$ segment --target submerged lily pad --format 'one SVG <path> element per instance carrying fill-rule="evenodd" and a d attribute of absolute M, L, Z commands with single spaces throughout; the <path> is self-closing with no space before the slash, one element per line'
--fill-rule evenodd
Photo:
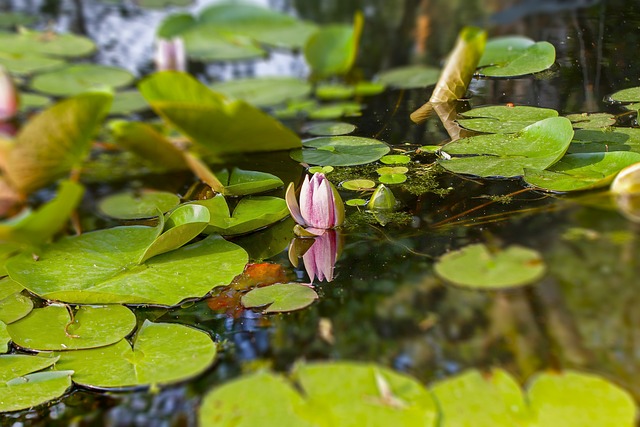
<path fill-rule="evenodd" d="M 458 250 L 450 252 L 444 255 L 435 263 L 434 268 L 437 275 L 443 279 L 456 285 L 478 289 L 491 289 L 506 288 L 527 285 L 540 279 L 545 274 L 545 265 L 540 254 L 534 250 L 514 245 L 503 249 L 492 251 L 483 244 L 472 244 Z"/>
<path fill-rule="evenodd" d="M 95 44 L 89 38 L 73 34 L 58 34 L 51 32 L 24 31 L 19 33 L 0 33 L 0 51 L 3 52 L 17 54 L 22 54 L 26 52 L 33 54 L 47 55 L 72 58 L 85 56 L 93 52 L 95 48 Z"/>
<path fill-rule="evenodd" d="M 476 108 L 460 114 L 466 118 L 457 120 L 460 125 L 464 128 L 478 132 L 489 133 L 512 133 L 517 132 L 538 121 L 548 118 L 558 116 L 558 112 L 552 109 L 527 106 L 512 106 L 496 105 Z"/>
<path fill-rule="evenodd" d="M 350 136 L 336 136 L 332 137 L 321 137 L 303 141 L 304 149 L 291 152 L 291 157 L 297 161 L 315 165 L 350 166 L 370 163 L 378 160 L 389 152 L 390 148 L 384 143 L 378 140 L 369 138 Z"/>
<path fill-rule="evenodd" d="M 4 67 L 9 73 L 20 75 L 29 75 L 35 73 L 49 70 L 53 68 L 59 67 L 65 64 L 64 60 L 28 53 L 9 53 L 0 51 L 0 65 Z"/>
<path fill-rule="evenodd" d="M 247 253 L 236 245 L 215 235 L 168 253 L 156 256 L 142 264 L 138 263 L 146 249 L 157 238 L 157 230 L 151 227 L 131 226 L 102 230 L 65 238 L 38 251 L 39 261 L 35 261 L 30 254 L 24 254 L 13 258 L 7 262 L 7 269 L 11 278 L 32 292 L 46 299 L 83 304 L 121 303 L 175 305 L 187 298 L 201 298 L 214 287 L 228 285 L 235 276 L 242 272 L 247 261 Z"/>
<path fill-rule="evenodd" d="M 492 134 L 463 138 L 445 145 L 442 150 L 449 154 L 474 155 L 465 157 L 454 157 L 450 159 L 442 159 L 437 162 L 446 169 L 453 172 L 476 175 L 484 177 L 495 176 L 519 176 L 524 174 L 524 169 L 546 169 L 560 159 L 567 150 L 574 134 L 570 120 L 562 117 L 552 117 L 537 122 L 514 134 Z"/>
<path fill-rule="evenodd" d="M 284 199 L 266 196 L 246 197 L 240 200 L 231 214 L 225 198 L 219 195 L 211 199 L 192 202 L 206 207 L 210 213 L 210 220 L 209 225 L 205 230 L 206 233 L 216 233 L 227 236 L 247 233 L 274 223 L 288 216 L 289 212 Z"/>
<path fill-rule="evenodd" d="M 525 169 L 524 179 L 529 184 L 542 189 L 561 192 L 583 190 L 607 186 L 622 169 L 640 161 L 640 153 L 619 151 L 604 153 L 582 153 L 566 155 L 558 162 L 546 170 L 535 170 Z"/>
<path fill-rule="evenodd" d="M 311 88 L 310 84 L 300 79 L 289 77 L 263 77 L 259 78 L 251 78 L 231 80 L 225 82 L 215 83 L 210 86 L 213 90 L 233 99 L 240 99 L 259 107 L 269 107 L 279 105 L 291 99 L 302 98 L 306 96 L 311 92 Z"/>
<path fill-rule="evenodd" d="M 201 373 L 211 365 L 216 355 L 216 347 L 209 335 L 199 330 L 179 324 L 155 323 L 146 320 L 137 333 L 133 341 L 133 347 L 127 340 L 122 340 L 115 344 L 99 348 L 60 353 L 60 358 L 56 364 L 56 370 L 70 369 L 74 372 L 72 379 L 75 383 L 96 388 L 117 388 L 139 386 L 161 385 L 189 379 Z M 105 362 L 110 368 L 105 370 Z"/>
<path fill-rule="evenodd" d="M 119 341 L 131 332 L 136 327 L 136 318 L 132 311 L 125 307 L 118 305 L 96 306 L 82 306 L 76 309 L 59 305 L 51 305 L 46 307 L 33 310 L 28 316 L 8 326 L 8 331 L 14 343 L 24 348 L 35 350 L 73 350 L 105 346 Z M 73 319 L 69 316 L 73 312 Z"/>
<path fill-rule="evenodd" d="M 30 88 L 42 93 L 58 96 L 65 96 L 76 95 L 92 89 L 108 87 L 114 89 L 126 86 L 133 82 L 134 77 L 131 73 L 124 69 L 115 67 L 92 64 L 76 64 L 38 75 L 31 81 Z"/>
<path fill-rule="evenodd" d="M 525 37 L 517 36 L 510 36 L 491 39 L 487 41 L 483 55 L 477 67 L 481 67 L 480 74 L 491 77 L 512 77 L 536 73 L 550 68 L 555 63 L 555 49 L 553 45 L 547 42 L 536 42 Z"/>
<path fill-rule="evenodd" d="M 306 307 L 313 303 L 318 297 L 317 293 L 309 286 L 297 283 L 279 283 L 264 287 L 256 288 L 243 295 L 241 301 L 243 306 L 247 308 L 253 308 L 266 307 L 261 311 L 266 314 L 270 313 L 287 312 L 298 310 Z"/>
<path fill-rule="evenodd" d="M 420 88 L 433 85 L 437 82 L 441 72 L 439 68 L 430 67 L 422 65 L 414 65 L 390 69 L 383 72 L 378 75 L 377 81 L 395 88 L 404 89 L 409 89 Z"/>
<path fill-rule="evenodd" d="M 157 217 L 158 211 L 165 213 L 176 207 L 180 202 L 180 198 L 176 194 L 167 192 L 150 190 L 142 190 L 138 192 L 127 191 L 110 195 L 102 199 L 98 204 L 98 208 L 101 213 L 109 217 L 122 220 L 143 219 Z"/>
<path fill-rule="evenodd" d="M 71 385 L 71 375 L 74 371 L 54 371 L 36 372 L 54 364 L 59 358 L 48 355 L 38 356 L 12 354 L 0 356 L 0 412 L 16 411 L 33 407 L 62 396 Z"/>

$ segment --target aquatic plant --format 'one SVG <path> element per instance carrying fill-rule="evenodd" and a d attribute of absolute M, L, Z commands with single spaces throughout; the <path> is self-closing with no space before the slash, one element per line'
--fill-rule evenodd
<path fill-rule="evenodd" d="M 287 205 L 292 216 L 296 222 L 312 234 L 321 235 L 324 231 L 341 225 L 344 220 L 344 204 L 339 194 L 335 188 L 323 173 L 315 173 L 309 181 L 308 174 L 305 178 L 301 188 L 299 205 L 295 197 L 295 185 L 291 182 L 287 188 L 286 197 Z"/>

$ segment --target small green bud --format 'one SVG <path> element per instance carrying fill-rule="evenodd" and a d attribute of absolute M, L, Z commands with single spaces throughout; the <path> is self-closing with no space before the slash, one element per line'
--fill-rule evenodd
<path fill-rule="evenodd" d="M 382 183 L 376 189 L 370 199 L 369 203 L 367 204 L 367 208 L 371 210 L 385 210 L 387 211 L 395 209 L 396 199 L 392 191 Z"/>

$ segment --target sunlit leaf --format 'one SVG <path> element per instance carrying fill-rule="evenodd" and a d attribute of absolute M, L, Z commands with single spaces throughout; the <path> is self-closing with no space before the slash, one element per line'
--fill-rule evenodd
<path fill-rule="evenodd" d="M 89 38 L 73 34 L 58 34 L 51 32 L 24 31 L 19 33 L 0 33 L 0 51 L 10 53 L 21 54 L 27 52 L 34 54 L 68 57 L 79 57 L 88 55 L 94 51 L 95 45 Z"/>
<path fill-rule="evenodd" d="M 390 148 L 384 143 L 378 140 L 369 138 L 349 136 L 335 136 L 331 137 L 322 137 L 305 140 L 303 144 L 305 148 L 291 152 L 291 157 L 297 161 L 316 165 L 349 166 L 370 163 L 379 159 L 390 151 Z"/>
<path fill-rule="evenodd" d="M 612 114 L 606 113 L 582 113 L 578 114 L 572 114 L 565 116 L 572 122 L 574 129 L 593 129 L 604 128 L 612 126 L 616 123 L 616 118 Z"/>
<path fill-rule="evenodd" d="M 485 51 L 477 66 L 481 67 L 480 72 L 483 76 L 498 77 L 512 77 L 536 73 L 547 69 L 551 67 L 555 61 L 555 49 L 553 45 L 547 42 L 536 42 L 525 37 L 517 36 L 509 36 L 490 39 L 486 44 Z"/>
<path fill-rule="evenodd" d="M 105 347 L 60 353 L 60 358 L 56 364 L 56 370 L 74 370 L 72 378 L 75 383 L 96 388 L 116 388 L 167 384 L 188 379 L 200 374 L 212 364 L 216 354 L 216 347 L 209 335 L 199 330 L 179 324 L 155 323 L 146 320 L 137 333 L 133 341 L 133 347 L 127 340 L 122 340 L 115 344 Z M 105 362 L 110 368 L 105 370 Z"/>
<path fill-rule="evenodd" d="M 325 100 L 336 100 L 349 99 L 355 95 L 355 87 L 349 85 L 337 83 L 321 83 L 316 86 L 315 95 L 318 99 Z"/>
<path fill-rule="evenodd" d="M 635 103 L 640 101 L 640 86 L 635 86 L 637 87 L 632 87 L 615 92 L 604 99 L 611 102 L 626 103 Z"/>
<path fill-rule="evenodd" d="M 399 184 L 404 182 L 407 180 L 407 176 L 404 174 L 400 174 L 394 173 L 392 174 L 381 174 L 378 180 L 382 183 L 385 184 Z"/>
<path fill-rule="evenodd" d="M 403 155 L 385 155 L 379 160 L 384 164 L 390 164 L 388 165 L 397 164 L 406 164 L 410 163 L 411 159 L 409 156 Z"/>
<path fill-rule="evenodd" d="M 404 89 L 422 88 L 436 84 L 441 72 L 439 68 L 432 67 L 421 65 L 411 65 L 387 70 L 379 74 L 377 80 L 378 81 L 395 88 Z"/>
<path fill-rule="evenodd" d="M 280 283 L 264 287 L 256 288 L 243 295 L 241 301 L 244 307 L 249 308 L 255 308 L 266 307 L 261 311 L 264 313 L 288 312 L 298 310 L 306 307 L 313 303 L 318 297 L 317 293 L 309 286 L 297 283 Z"/>
<path fill-rule="evenodd" d="M 48 72 L 39 74 L 31 81 L 30 88 L 39 92 L 50 95 L 61 96 L 70 96 L 79 94 L 94 89 L 107 87 L 115 89 L 129 85 L 133 82 L 134 76 L 125 69 L 114 67 L 92 64 L 75 64 Z"/>
<path fill-rule="evenodd" d="M 139 85 L 139 89 L 155 111 L 197 143 L 217 155 L 237 153 L 281 150 L 300 147 L 300 140 L 295 134 L 280 123 L 263 112 L 240 100 L 230 101 L 220 94 L 213 92 L 188 74 L 175 72 L 161 72 L 147 78 Z"/>
<path fill-rule="evenodd" d="M 354 179 L 352 180 L 348 180 L 341 183 L 341 187 L 348 190 L 358 191 L 366 189 L 373 189 L 375 186 L 375 182 L 371 180 L 365 179 Z"/>
<path fill-rule="evenodd" d="M 515 245 L 502 249 L 496 249 L 492 250 L 483 244 L 472 244 L 458 250 L 450 252 L 444 255 L 435 263 L 434 268 L 437 275 L 448 282 L 461 286 L 477 289 L 491 289 L 506 288 L 530 284 L 540 279 L 545 274 L 545 265 L 540 254 L 535 250 Z"/>
<path fill-rule="evenodd" d="M 70 350 L 99 347 L 115 343 L 130 333 L 136 327 L 136 318 L 132 311 L 123 306 L 117 305 L 95 306 L 82 306 L 76 309 L 59 305 L 51 305 L 46 307 L 35 309 L 22 319 L 9 325 L 8 330 L 14 343 L 26 349 L 39 350 Z M 73 320 L 69 315 L 73 311 Z"/>
<path fill-rule="evenodd" d="M 102 199 L 98 204 L 98 208 L 101 213 L 109 217 L 123 220 L 152 218 L 157 216 L 158 211 L 165 213 L 178 206 L 180 199 L 176 194 L 162 191 L 146 190 L 142 190 L 137 192 L 128 191 L 112 194 Z"/>
<path fill-rule="evenodd" d="M 495 106 L 490 106 L 475 108 L 460 114 L 465 118 L 456 121 L 464 128 L 478 132 L 489 133 L 512 133 L 517 132 L 538 121 L 548 118 L 558 116 L 558 112 L 552 109 L 548 109 L 528 106 L 509 106 L 497 105 Z"/>
<path fill-rule="evenodd" d="M 265 172 L 244 170 L 234 167 L 230 172 L 226 169 L 216 173 L 216 176 L 224 186 L 222 192 L 224 195 L 237 196 L 253 194 L 275 189 L 284 185 L 281 179 L 274 175 Z"/>
<path fill-rule="evenodd" d="M 22 192 L 29 193 L 68 173 L 84 159 L 89 150 L 92 137 L 95 130 L 107 113 L 112 99 L 111 94 L 97 92 L 84 94 L 59 102 L 31 119 L 21 130 L 17 137 L 15 146 L 9 153 L 8 160 L 4 166 L 9 179 Z"/>
<path fill-rule="evenodd" d="M 607 186 L 622 169 L 640 161 L 640 153 L 619 151 L 604 153 L 582 153 L 566 155 L 558 162 L 546 170 L 535 170 L 525 169 L 524 179 L 529 184 L 542 189 L 561 192 L 583 190 Z"/>
<path fill-rule="evenodd" d="M 241 99 L 255 106 L 262 107 L 269 107 L 279 105 L 291 99 L 302 98 L 308 95 L 311 91 L 311 86 L 303 80 L 289 77 L 263 77 L 259 78 L 250 78 L 233 80 L 211 84 L 211 89 L 233 99 Z"/>
<path fill-rule="evenodd" d="M 5 276 L 0 282 L 0 321 L 5 324 L 9 324 L 18 320 L 30 313 L 33 308 L 33 303 L 32 299 L 22 294 L 23 287 Z"/>
<path fill-rule="evenodd" d="M 568 152 L 575 153 L 587 152 L 585 153 L 619 151 L 627 151 L 640 152 L 640 129 L 636 128 L 620 127 L 608 127 L 599 129 L 580 129 L 576 130 L 573 140 Z"/>

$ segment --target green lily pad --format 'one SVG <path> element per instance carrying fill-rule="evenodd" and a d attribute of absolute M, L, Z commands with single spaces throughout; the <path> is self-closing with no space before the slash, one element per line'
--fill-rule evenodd
<path fill-rule="evenodd" d="M 372 189 L 376 186 L 374 181 L 366 179 L 355 179 L 353 180 L 348 180 L 341 183 L 341 187 L 347 190 L 359 191 L 368 189 Z"/>
<path fill-rule="evenodd" d="M 188 74 L 176 72 L 160 72 L 149 77 L 139 84 L 139 89 L 155 111 L 195 142 L 215 155 L 282 150 L 300 147 L 300 141 L 296 135 L 276 120 L 241 100 L 229 101 L 222 95 L 211 91 Z"/>
<path fill-rule="evenodd" d="M 179 12 L 168 16 L 161 22 L 156 31 L 157 38 L 167 39 L 171 39 L 179 36 L 184 32 L 197 25 L 197 21 L 194 16 L 189 13 Z"/>
<path fill-rule="evenodd" d="M 21 54 L 25 53 L 55 56 L 62 57 L 75 58 L 90 55 L 95 49 L 95 44 L 89 38 L 72 34 L 58 34 L 51 32 L 24 31 L 19 33 L 0 33 L 0 51 L 6 53 Z"/>
<path fill-rule="evenodd" d="M 122 115 L 124 116 L 150 109 L 150 108 L 146 101 L 139 91 L 134 89 L 132 90 L 123 91 L 115 93 L 113 102 L 109 114 L 112 115 Z"/>
<path fill-rule="evenodd" d="M 364 199 L 356 198 L 354 199 L 350 199 L 345 201 L 345 204 L 349 206 L 366 206 L 368 203 L 368 201 Z"/>
<path fill-rule="evenodd" d="M 640 101 L 640 85 L 635 87 L 627 88 L 616 92 L 608 96 L 607 98 L 610 102 L 627 103 L 635 103 Z"/>
<path fill-rule="evenodd" d="M 37 17 L 33 15 L 29 15 L 24 13 L 18 12 L 10 12 L 4 11 L 0 16 L 0 29 L 15 29 L 19 27 L 27 27 L 33 25 L 37 21 Z"/>
<path fill-rule="evenodd" d="M 379 94 L 386 90 L 386 86 L 383 82 L 378 82 L 360 81 L 354 87 L 356 96 L 371 96 Z"/>
<path fill-rule="evenodd" d="M 235 237 L 233 241 L 247 251 L 250 259 L 260 261 L 269 259 L 282 253 L 289 245 L 291 241 L 295 236 L 293 230 L 295 223 L 292 218 L 285 218 L 284 220 L 266 228 L 247 235 Z"/>
<path fill-rule="evenodd" d="M 237 196 L 253 194 L 268 191 L 283 186 L 284 184 L 281 179 L 274 175 L 264 172 L 243 170 L 234 166 L 230 173 L 225 169 L 215 174 L 216 176 L 224 186 L 223 191 L 223 195 Z"/>
<path fill-rule="evenodd" d="M 322 83 L 316 86 L 315 96 L 319 99 L 324 100 L 339 100 L 352 98 L 355 94 L 355 87 L 350 85 L 343 84 L 337 83 Z"/>
<path fill-rule="evenodd" d="M 49 106 L 52 102 L 51 98 L 42 95 L 25 92 L 20 92 L 20 112 L 26 112 L 43 108 Z"/>
<path fill-rule="evenodd" d="M 484 53 L 477 67 L 481 67 L 480 74 L 491 77 L 513 77 L 536 73 L 550 68 L 555 63 L 555 49 L 553 45 L 547 42 L 536 42 L 525 37 L 515 36 L 501 37 L 488 40 L 485 47 Z"/>
<path fill-rule="evenodd" d="M 212 390 L 203 399 L 198 416 L 199 424 L 203 427 L 248 427 L 254 425 L 263 425 L 267 419 L 270 424 L 291 427 L 312 427 L 317 426 L 306 413 L 310 410 L 302 397 L 282 376 L 270 373 L 262 372 L 241 377 Z M 250 396 L 256 398 L 246 398 Z"/>
<path fill-rule="evenodd" d="M 407 426 L 426 426 L 431 427 L 436 425 L 438 417 L 436 404 L 429 392 L 416 380 L 377 365 L 345 362 L 315 363 L 298 365 L 293 374 L 300 384 L 310 405 L 314 408 L 315 414 L 328 421 L 328 425 L 341 426 L 345 425 L 358 426 L 386 426 L 390 425 Z"/>
<path fill-rule="evenodd" d="M 52 58 L 30 53 L 9 53 L 0 51 L 0 65 L 4 67 L 9 73 L 20 75 L 28 75 L 49 70 L 53 68 L 59 67 L 65 64 L 64 60 Z"/>
<path fill-rule="evenodd" d="M 206 62 L 215 61 L 219 62 L 224 61 L 233 61 L 254 59 L 267 56 L 267 52 L 249 38 L 226 32 L 223 32 L 221 28 L 213 24 L 204 25 L 204 23 L 191 28 L 180 34 L 185 46 L 185 51 L 190 58 Z"/>
<path fill-rule="evenodd" d="M 112 218 L 124 220 L 144 219 L 157 217 L 158 211 L 165 213 L 175 208 L 180 202 L 180 198 L 176 194 L 162 191 L 146 190 L 142 190 L 138 192 L 127 191 L 110 195 L 102 199 L 98 204 L 98 209 L 102 214 Z"/>
<path fill-rule="evenodd" d="M 110 94 L 99 92 L 92 92 L 66 99 L 41 112 L 22 127 L 15 144 L 9 153 L 4 170 L 15 187 L 23 193 L 29 193 L 50 183 L 68 173 L 84 159 L 89 151 L 94 131 L 106 115 L 112 99 Z"/>
<path fill-rule="evenodd" d="M 408 89 L 421 88 L 433 85 L 437 82 L 441 72 L 439 68 L 425 66 L 423 65 L 410 65 L 391 69 L 383 72 L 378 75 L 377 80 L 378 81 L 394 88 L 403 89 Z"/>
<path fill-rule="evenodd" d="M 90 306 L 82 306 L 76 309 L 60 305 L 51 305 L 46 307 L 33 310 L 28 316 L 8 326 L 8 330 L 14 343 L 24 348 L 38 351 L 51 350 L 72 350 L 99 347 L 115 343 L 131 333 L 136 325 L 136 318 L 132 311 L 122 305 Z M 69 315 L 73 311 L 73 320 Z"/>
<path fill-rule="evenodd" d="M 565 116 L 571 121 L 575 129 L 591 129 L 606 128 L 612 126 L 616 123 L 616 118 L 612 114 L 606 113 L 583 113 L 579 114 L 573 114 Z"/>
<path fill-rule="evenodd" d="M 533 170 L 525 169 L 524 179 L 529 184 L 547 190 L 561 192 L 583 190 L 607 186 L 622 169 L 640 161 L 640 153 L 619 151 L 604 153 L 582 153 L 565 155 L 562 159 L 547 170 Z"/>
<path fill-rule="evenodd" d="M 309 83 L 299 79 L 288 77 L 262 77 L 260 78 L 250 78 L 233 80 L 212 84 L 210 88 L 232 99 L 240 99 L 259 107 L 270 107 L 285 103 L 287 100 L 306 97 L 311 91 L 311 87 Z"/>
<path fill-rule="evenodd" d="M 191 5 L 193 2 L 193 0 L 137 0 L 136 3 L 139 7 L 150 9 L 161 9 L 169 7 L 185 7 Z"/>
<path fill-rule="evenodd" d="M 0 280 L 0 321 L 5 324 L 9 324 L 18 320 L 30 313 L 33 308 L 33 301 L 28 297 L 22 294 L 23 287 L 7 277 Z"/>
<path fill-rule="evenodd" d="M 11 341 L 11 337 L 10 336 L 7 329 L 7 325 L 4 322 L 0 321 L 0 353 L 7 353 L 9 350 L 9 342 Z"/>
<path fill-rule="evenodd" d="M 362 105 L 356 102 L 338 102 L 336 103 L 323 104 L 318 106 L 313 106 L 304 110 L 308 115 L 309 118 L 313 120 L 326 120 L 337 119 L 346 116 L 357 116 L 361 115 Z"/>
<path fill-rule="evenodd" d="M 411 159 L 409 156 L 405 155 L 386 155 L 379 159 L 381 163 L 390 165 L 397 164 L 406 164 L 410 163 Z"/>
<path fill-rule="evenodd" d="M 350 166 L 370 163 L 378 160 L 389 152 L 390 148 L 384 143 L 378 140 L 369 138 L 350 136 L 335 136 L 331 137 L 321 137 L 303 141 L 303 150 L 296 150 L 291 152 L 291 157 L 297 161 L 315 165 Z"/>
<path fill-rule="evenodd" d="M 573 153 L 590 152 L 631 151 L 636 152 L 640 152 L 640 129 L 636 128 L 616 127 L 610 127 L 598 129 L 580 129 L 576 130 L 573 140 L 569 148 L 569 152 Z"/>
<path fill-rule="evenodd" d="M 141 265 L 137 264 L 146 250 L 157 237 L 157 230 L 151 227 L 133 226 L 107 229 L 61 239 L 54 244 L 47 245 L 38 253 L 39 261 L 35 261 L 30 254 L 19 255 L 8 261 L 6 267 L 11 278 L 32 292 L 46 299 L 83 304 L 95 304 L 116 303 L 174 305 L 187 298 L 201 298 L 214 287 L 228 285 L 234 277 L 242 272 L 247 261 L 247 253 L 239 247 L 215 235 L 168 253 L 156 256 Z"/>
<path fill-rule="evenodd" d="M 334 136 L 350 134 L 356 129 L 355 125 L 349 123 L 332 121 L 322 122 L 312 123 L 305 127 L 305 132 L 317 136 Z"/>
<path fill-rule="evenodd" d="M 381 167 L 376 170 L 376 171 L 379 175 L 392 174 L 405 174 L 408 172 L 408 168 L 403 166 L 397 166 L 393 167 L 389 166 L 384 166 L 386 167 Z"/>
<path fill-rule="evenodd" d="M 390 174 L 381 174 L 379 178 L 378 179 L 381 183 L 386 184 L 399 184 L 404 182 L 407 180 L 407 176 L 405 174 L 399 173 L 394 173 Z"/>
<path fill-rule="evenodd" d="M 155 256 L 172 251 L 181 247 L 193 239 L 205 230 L 210 220 L 209 210 L 202 206 L 191 204 L 187 204 L 178 207 L 169 214 L 168 214 L 164 223 L 164 232 L 156 238 L 154 242 L 146 249 L 139 262 L 141 264 Z"/>
<path fill-rule="evenodd" d="M 304 47 L 304 56 L 312 71 L 312 75 L 316 78 L 323 78 L 338 75 L 346 74 L 354 64 L 358 50 L 361 33 L 364 22 L 364 16 L 359 12 L 355 14 L 353 25 L 345 25 L 335 24 L 322 27 L 311 36 Z"/>
<path fill-rule="evenodd" d="M 233 211 L 232 216 L 224 196 L 219 195 L 211 199 L 192 202 L 204 206 L 209 210 L 211 217 L 209 225 L 205 230 L 206 233 L 217 233 L 225 236 L 230 235 L 244 234 L 269 225 L 274 223 L 288 216 L 289 212 L 284 199 L 266 196 L 246 197 L 240 200 Z"/>
<path fill-rule="evenodd" d="M 75 371 L 72 378 L 75 383 L 96 388 L 116 388 L 140 386 L 162 385 L 185 380 L 198 375 L 207 369 L 212 363 L 216 354 L 216 347 L 209 335 L 199 330 L 179 324 L 155 323 L 146 320 L 133 339 L 133 347 L 127 340 L 122 340 L 115 344 L 99 348 L 60 353 L 60 358 L 56 364 L 56 370 L 68 369 Z M 105 364 L 110 368 L 105 370 Z"/>
<path fill-rule="evenodd" d="M 471 244 L 461 249 L 444 254 L 435 264 L 434 269 L 437 275 L 443 279 L 456 285 L 478 289 L 493 289 L 506 288 L 527 285 L 540 279 L 545 274 L 545 265 L 540 254 L 534 250 L 515 245 L 491 252 L 484 244 Z"/>
<path fill-rule="evenodd" d="M 312 166 L 314 167 L 309 167 L 308 171 L 310 174 L 319 173 L 324 173 L 325 175 L 329 173 L 333 172 L 334 168 L 331 166 Z"/>
<path fill-rule="evenodd" d="M 317 293 L 309 286 L 297 283 L 279 283 L 268 286 L 253 289 L 241 297 L 242 305 L 247 308 L 253 308 L 266 307 L 261 311 L 266 314 L 273 313 L 295 311 L 306 307 L 312 304 L 318 297 Z"/>
<path fill-rule="evenodd" d="M 508 106 L 498 105 L 475 108 L 460 114 L 466 118 L 457 120 L 460 125 L 464 128 L 478 132 L 489 133 L 515 133 L 536 122 L 548 118 L 558 116 L 558 112 L 552 109 L 526 106 Z"/>
<path fill-rule="evenodd" d="M 77 64 L 61 68 L 48 72 L 37 75 L 30 83 L 30 88 L 39 92 L 56 96 L 67 96 L 76 95 L 92 89 L 108 87 L 114 89 L 120 88 L 129 85 L 133 82 L 134 77 L 131 73 L 124 69 L 115 67 L 92 64 Z"/>
<path fill-rule="evenodd" d="M 442 150 L 449 154 L 474 155 L 465 157 L 454 157 L 450 159 L 442 159 L 437 162 L 446 169 L 452 172 L 476 175 L 484 177 L 495 176 L 519 176 L 524 174 L 524 169 L 546 169 L 560 159 L 567 150 L 574 134 L 570 120 L 562 117 L 552 117 L 537 122 L 514 134 L 492 134 L 463 138 L 445 145 Z"/>

